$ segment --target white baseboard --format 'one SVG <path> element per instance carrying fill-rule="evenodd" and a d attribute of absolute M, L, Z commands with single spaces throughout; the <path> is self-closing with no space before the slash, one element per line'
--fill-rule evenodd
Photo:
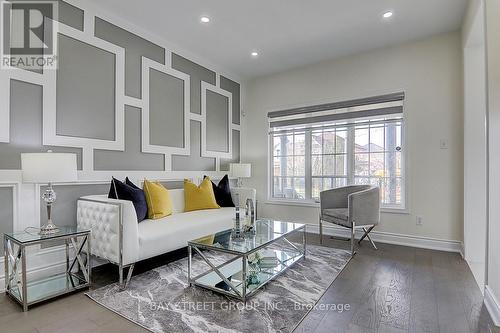
<path fill-rule="evenodd" d="M 485 286 L 484 299 L 484 303 L 491 317 L 493 322 L 496 326 L 500 326 L 500 303 L 496 298 L 493 292 L 489 286 Z"/>
<path fill-rule="evenodd" d="M 377 231 L 373 230 L 370 234 L 371 238 L 376 242 L 399 245 L 450 252 L 454 252 L 462 254 L 462 243 L 459 241 L 444 240 L 427 237 L 399 234 Z M 350 238 L 350 229 L 332 226 L 326 226 L 323 223 L 323 234 L 332 236 Z M 307 224 L 307 231 L 311 233 L 319 234 L 319 225 L 311 224 Z M 356 230 L 356 238 L 360 238 L 363 234 L 363 230 Z"/>

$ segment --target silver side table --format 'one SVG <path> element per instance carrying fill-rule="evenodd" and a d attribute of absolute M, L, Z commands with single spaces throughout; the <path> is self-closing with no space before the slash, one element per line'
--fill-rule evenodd
<path fill-rule="evenodd" d="M 4 234 L 5 289 L 7 295 L 22 305 L 23 311 L 27 311 L 29 306 L 46 300 L 84 288 L 88 288 L 91 284 L 91 256 L 87 255 L 91 250 L 90 237 L 90 230 L 83 230 L 76 227 L 60 227 L 60 232 L 50 235 L 39 235 L 35 232 L 19 232 Z M 52 242 L 61 242 L 65 245 L 66 265 L 64 272 L 41 278 L 33 279 L 28 282 L 27 271 L 27 247 L 45 244 L 53 245 Z"/>

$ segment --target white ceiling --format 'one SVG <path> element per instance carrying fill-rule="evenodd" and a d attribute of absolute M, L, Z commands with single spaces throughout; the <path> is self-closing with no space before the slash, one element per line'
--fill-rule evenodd
<path fill-rule="evenodd" d="M 166 40 L 220 67 L 245 79 L 276 72 L 328 59 L 351 54 L 453 30 L 459 29 L 468 0 L 150 0 L 146 1 L 116 0 L 90 0 L 116 15 L 162 37 Z M 388 10 L 394 10 L 394 16 L 388 20 L 382 19 L 382 13 Z M 208 15 L 212 21 L 207 24 L 200 24 L 201 15 Z M 254 49 L 259 52 L 258 58 L 252 58 L 250 54 Z"/>

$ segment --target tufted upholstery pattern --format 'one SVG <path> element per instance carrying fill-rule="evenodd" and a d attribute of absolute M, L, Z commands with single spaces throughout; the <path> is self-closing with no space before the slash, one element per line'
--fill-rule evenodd
<path fill-rule="evenodd" d="M 93 196 L 88 196 L 81 198 L 100 202 L 92 202 L 83 200 L 79 200 L 77 206 L 77 222 L 79 227 L 92 230 L 92 235 L 91 250 L 93 255 L 106 259 L 118 264 L 119 262 L 119 242 L 120 220 L 120 212 L 121 210 L 123 225 L 123 264 L 126 265 L 137 261 L 139 244 L 137 236 L 138 232 L 137 219 L 132 202 L 123 200 L 108 199 L 106 196 L 97 195 Z"/>

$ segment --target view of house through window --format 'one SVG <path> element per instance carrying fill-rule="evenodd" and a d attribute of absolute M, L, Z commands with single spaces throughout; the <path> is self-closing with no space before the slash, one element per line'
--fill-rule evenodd
<path fill-rule="evenodd" d="M 352 184 L 370 184 L 380 187 L 382 207 L 400 209 L 404 208 L 404 190 L 402 113 L 394 117 L 394 115 L 375 118 L 359 118 L 348 121 L 326 122 L 318 124 L 272 128 L 270 138 L 272 153 L 271 170 L 270 174 L 272 181 L 271 195 L 273 199 L 279 199 L 318 202 L 320 191 Z"/>

